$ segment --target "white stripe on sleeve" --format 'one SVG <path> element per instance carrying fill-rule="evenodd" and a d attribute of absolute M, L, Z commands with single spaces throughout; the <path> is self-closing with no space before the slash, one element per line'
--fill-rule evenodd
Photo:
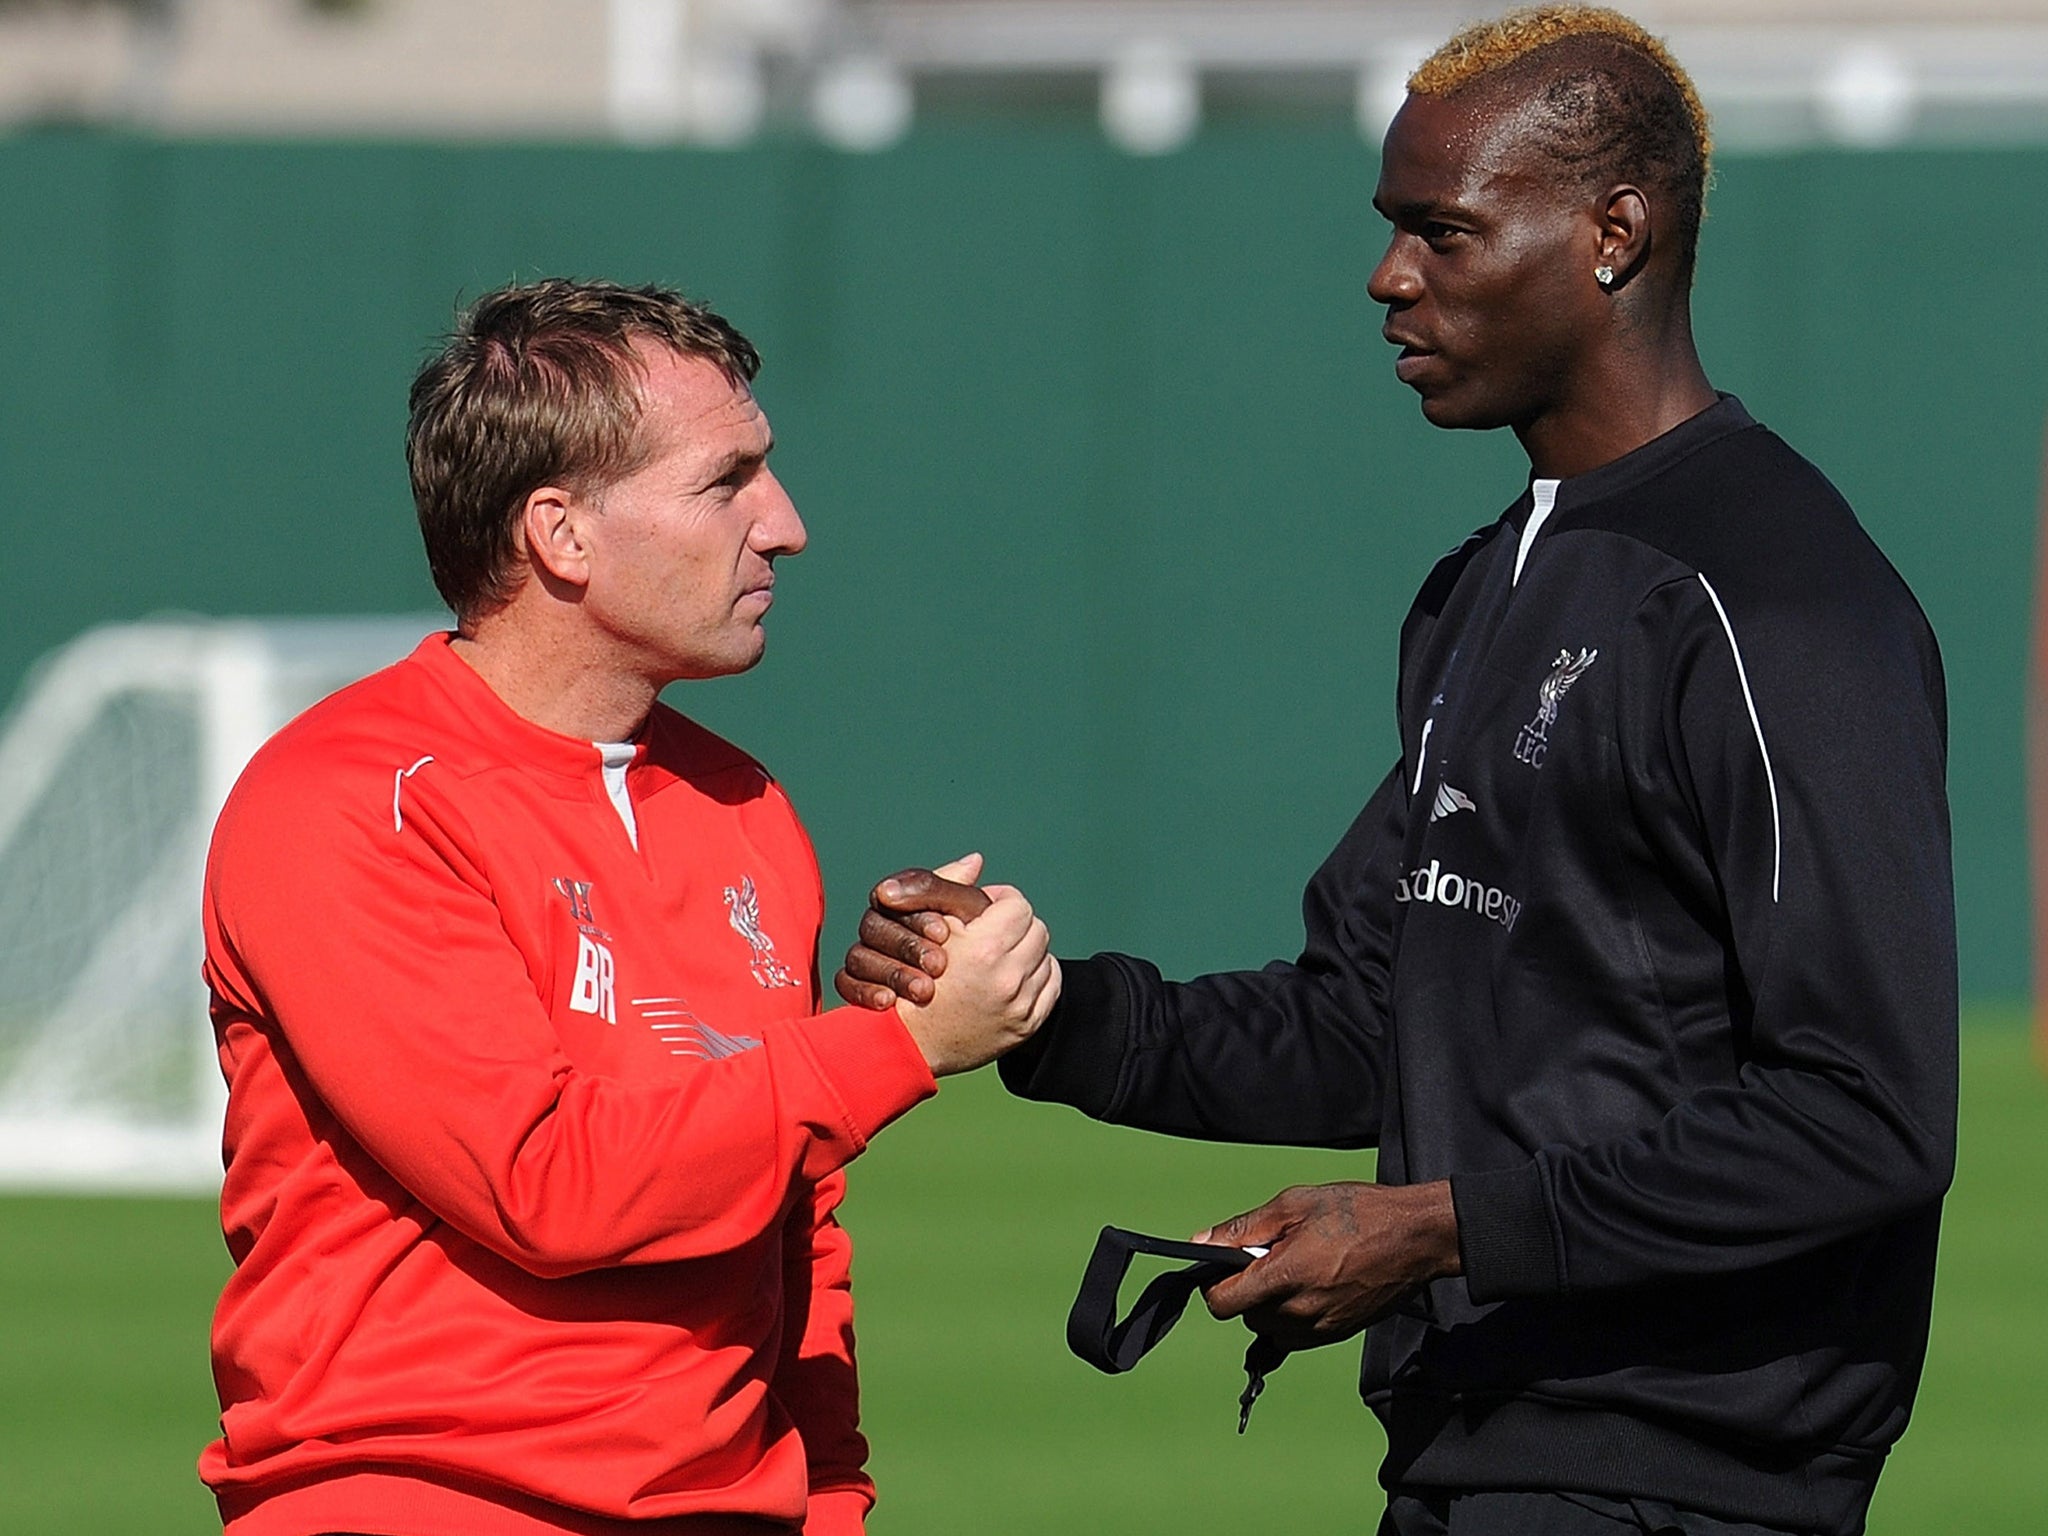
<path fill-rule="evenodd" d="M 1772 894 L 1774 903 L 1779 899 L 1782 847 L 1781 821 L 1775 779 L 1767 746 L 1755 705 L 1744 662 L 1729 616 L 1718 594 L 1704 573 L 1698 573 L 1698 578 L 1711 600 L 1729 642 L 1744 700 L 1761 755 L 1771 802 L 1774 848 L 1774 860 Z"/>
<path fill-rule="evenodd" d="M 395 771 L 392 809 L 395 832 L 402 832 L 403 828 L 401 801 L 403 782 L 421 768 L 435 760 L 432 755 L 424 755 L 407 768 Z"/>

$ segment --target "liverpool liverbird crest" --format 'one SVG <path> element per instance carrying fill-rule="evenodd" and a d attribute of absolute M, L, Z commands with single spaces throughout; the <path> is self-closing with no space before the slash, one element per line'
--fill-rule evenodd
<path fill-rule="evenodd" d="M 751 876 L 744 876 L 738 887 L 726 887 L 723 892 L 732 928 L 751 946 L 750 971 L 757 983 L 765 988 L 793 987 L 799 985 L 798 978 L 775 957 L 773 941 L 761 929 L 758 893 Z"/>
<path fill-rule="evenodd" d="M 1539 687 L 1540 713 L 1549 724 L 1555 722 L 1559 701 L 1572 685 L 1597 659 L 1598 651 L 1582 649 L 1575 659 L 1568 648 L 1560 651 L 1548 675 Z"/>
<path fill-rule="evenodd" d="M 1597 660 L 1598 650 L 1581 648 L 1575 657 L 1569 647 L 1560 650 L 1547 675 L 1539 685 L 1539 707 L 1536 717 L 1518 732 L 1513 754 L 1516 759 L 1535 769 L 1540 769 L 1547 754 L 1549 731 L 1556 723 L 1562 698 L 1572 686 Z"/>

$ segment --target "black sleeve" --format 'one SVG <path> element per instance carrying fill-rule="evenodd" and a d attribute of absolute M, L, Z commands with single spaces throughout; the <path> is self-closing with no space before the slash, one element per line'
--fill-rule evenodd
<path fill-rule="evenodd" d="M 1040 1033 L 999 1064 L 1004 1084 L 1022 1097 L 1070 1104 L 1099 1119 L 1169 1134 L 1212 1140 L 1347 1148 L 1377 1144 L 1388 1069 L 1385 1052 L 1394 893 L 1408 803 L 1397 764 L 1308 885 L 1303 899 L 1306 945 L 1297 961 L 1170 984 L 1146 961 L 1113 953 L 1064 963 L 1064 994 Z"/>
<path fill-rule="evenodd" d="M 1635 792 L 1690 820 L 1721 894 L 1740 1062 L 1732 1080 L 1697 1087 L 1648 1131 L 1599 1144 L 1546 1146 L 1527 1166 L 1453 1179 L 1469 1288 L 1477 1301 L 1738 1270 L 1780 1260 L 1926 1207 L 1947 1189 L 1955 1153 L 1957 985 L 1945 771 L 1945 703 L 1935 642 L 1901 587 L 1795 602 L 1769 592 L 1725 595 L 1697 577 L 1659 589 L 1639 612 L 1628 689 L 1616 712 L 1624 762 Z"/>

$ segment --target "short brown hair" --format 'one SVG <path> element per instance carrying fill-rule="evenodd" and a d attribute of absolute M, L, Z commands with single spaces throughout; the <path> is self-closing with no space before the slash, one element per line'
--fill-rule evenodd
<path fill-rule="evenodd" d="M 639 438 L 641 367 L 632 350 L 636 341 L 651 341 L 716 363 L 735 384 L 751 384 L 761 364 L 754 346 L 720 315 L 663 287 L 548 279 L 499 289 L 468 306 L 440 352 L 420 369 L 411 387 L 407 455 L 415 506 L 435 586 L 463 624 L 505 603 L 514 588 L 515 526 L 527 496 L 545 484 L 593 495 L 642 466 L 645 449 Z"/>
<path fill-rule="evenodd" d="M 1712 144 L 1708 116 L 1691 79 L 1662 42 L 1626 16 L 1602 6 L 1551 4 L 1518 9 L 1461 30 L 1426 59 L 1407 80 L 1411 94 L 1447 97 L 1486 81 L 1541 80 L 1533 95 L 1542 112 L 1536 129 L 1540 143 L 1566 170 L 1588 180 L 1629 180 L 1654 187 L 1670 196 L 1675 207 L 1681 271 L 1691 274 L 1710 174 Z"/>

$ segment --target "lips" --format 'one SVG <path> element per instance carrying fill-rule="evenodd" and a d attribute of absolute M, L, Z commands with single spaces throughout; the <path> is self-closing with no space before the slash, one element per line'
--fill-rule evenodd
<path fill-rule="evenodd" d="M 1383 339 L 1401 349 L 1394 366 L 1396 377 L 1403 383 L 1414 384 L 1418 376 L 1427 371 L 1430 360 L 1436 356 L 1435 351 L 1420 340 L 1387 326 L 1382 332 Z"/>
<path fill-rule="evenodd" d="M 1425 349 L 1409 346 L 1403 348 L 1394 365 L 1394 373 L 1401 382 L 1412 385 L 1428 370 L 1436 354 Z"/>

